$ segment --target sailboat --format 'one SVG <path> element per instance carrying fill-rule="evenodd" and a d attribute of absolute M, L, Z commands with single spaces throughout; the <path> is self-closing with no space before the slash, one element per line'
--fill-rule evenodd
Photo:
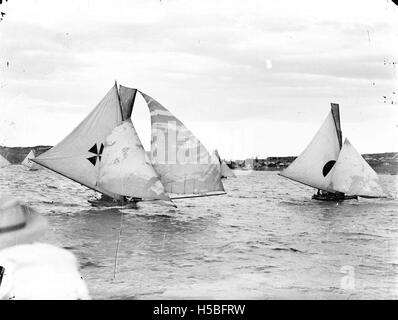
<path fill-rule="evenodd" d="M 35 155 L 34 150 L 30 150 L 30 151 L 21 164 L 28 168 L 31 171 L 35 171 L 41 169 L 42 167 L 32 161 L 35 157 Z"/>
<path fill-rule="evenodd" d="M 10 162 L 0 154 L 0 168 L 10 165 Z"/>
<path fill-rule="evenodd" d="M 306 149 L 284 170 L 279 175 L 314 188 L 318 189 L 317 193 L 313 195 L 313 199 L 336 201 L 350 199 L 357 199 L 357 196 L 371 198 L 386 197 L 380 185 L 378 175 L 355 149 L 347 138 L 342 144 L 342 133 L 340 121 L 339 104 L 331 103 L 331 110 L 320 128 Z"/>
<path fill-rule="evenodd" d="M 148 96 L 143 94 L 148 103 L 151 113 L 152 127 L 152 145 L 151 160 L 147 155 L 131 120 L 131 115 L 138 89 L 121 86 L 116 83 L 85 119 L 67 136 L 51 149 L 32 160 L 37 163 L 68 178 L 102 194 L 102 199 L 92 200 L 92 204 L 99 205 L 110 200 L 119 204 L 134 203 L 138 201 L 151 200 L 171 201 L 170 193 L 186 193 L 201 194 L 218 189 L 223 189 L 220 176 L 219 171 L 215 170 L 211 171 L 212 166 L 189 163 L 174 163 L 168 159 L 164 164 L 159 157 L 161 149 L 174 149 L 187 154 L 189 143 L 173 145 L 177 141 L 167 140 L 171 145 L 160 145 L 161 138 L 158 133 L 164 130 L 168 133 L 167 123 L 163 122 L 165 118 L 162 114 L 168 112 L 170 118 L 177 119 L 163 107 Z M 180 121 L 180 126 L 177 131 L 182 131 L 187 134 L 191 142 L 196 139 Z"/>
<path fill-rule="evenodd" d="M 221 177 L 224 178 L 235 178 L 236 176 L 234 172 L 230 169 L 224 160 L 222 160 L 218 152 L 218 150 L 214 150 L 214 153 L 216 157 L 217 157 L 220 164 L 221 173 Z"/>

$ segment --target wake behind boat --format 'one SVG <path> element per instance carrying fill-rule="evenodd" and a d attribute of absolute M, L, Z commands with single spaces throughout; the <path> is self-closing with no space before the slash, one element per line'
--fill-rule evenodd
<path fill-rule="evenodd" d="M 292 180 L 318 189 L 317 193 L 313 195 L 313 199 L 327 201 L 339 201 L 359 198 L 357 196 L 371 198 L 386 197 L 379 183 L 379 179 L 376 173 L 363 158 L 354 148 L 346 138 L 342 144 L 342 133 L 340 121 L 339 105 L 332 103 L 331 110 L 323 124 L 315 136 L 305 150 L 292 162 L 290 166 L 281 172 L 280 175 Z"/>
<path fill-rule="evenodd" d="M 95 206 L 130 206 L 140 201 L 154 201 L 159 200 L 171 202 L 170 194 L 180 194 L 175 199 L 211 195 L 211 193 L 225 194 L 221 179 L 221 169 L 217 159 L 211 156 L 202 144 L 185 126 L 182 122 L 156 101 L 144 93 L 140 92 L 146 101 L 151 115 L 152 134 L 151 143 L 151 159 L 148 158 L 131 120 L 131 115 L 137 91 L 136 89 L 119 86 L 115 83 L 108 93 L 94 109 L 71 133 L 55 146 L 32 161 L 102 194 L 102 198 L 88 201 Z"/>

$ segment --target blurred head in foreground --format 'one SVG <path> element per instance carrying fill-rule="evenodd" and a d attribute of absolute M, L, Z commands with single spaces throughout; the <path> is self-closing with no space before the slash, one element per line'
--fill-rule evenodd
<path fill-rule="evenodd" d="M 48 244 L 35 242 L 44 234 L 48 226 L 45 218 L 39 215 L 33 210 L 10 196 L 0 194 L 0 299 L 46 299 L 50 300 L 57 299 L 89 299 L 88 289 L 80 274 L 77 260 L 71 252 Z"/>

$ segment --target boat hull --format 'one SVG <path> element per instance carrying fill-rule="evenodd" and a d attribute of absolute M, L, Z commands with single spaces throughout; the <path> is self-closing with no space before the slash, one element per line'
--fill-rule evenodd
<path fill-rule="evenodd" d="M 92 200 L 88 200 L 88 201 L 92 206 L 97 207 L 105 207 L 109 208 L 111 207 L 116 208 L 114 207 L 121 208 L 119 207 L 126 208 L 137 208 L 137 202 L 139 202 L 135 200 L 121 201 L 109 201 L 98 199 L 94 199 Z"/>
<path fill-rule="evenodd" d="M 358 196 L 354 195 L 338 195 L 334 194 L 322 195 L 313 194 L 312 199 L 322 201 L 336 201 L 353 200 L 353 199 L 357 200 L 358 198 Z"/>

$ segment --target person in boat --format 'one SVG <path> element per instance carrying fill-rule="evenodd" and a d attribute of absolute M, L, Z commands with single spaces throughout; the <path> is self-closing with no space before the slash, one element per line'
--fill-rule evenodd
<path fill-rule="evenodd" d="M 70 300 L 90 299 L 87 287 L 79 271 L 77 259 L 71 252 L 49 244 L 34 242 L 47 230 L 47 222 L 45 218 L 39 215 L 35 211 L 11 197 L 0 194 L 0 300 L 11 300 L 15 299 L 22 300 L 53 300 L 57 299 Z"/>
<path fill-rule="evenodd" d="M 125 196 L 123 196 L 121 200 L 117 200 L 111 197 L 104 194 L 102 194 L 99 200 L 105 202 L 119 202 L 119 201 L 123 203 L 132 202 L 137 202 L 143 200 L 140 198 L 136 198 L 134 197 L 128 198 Z"/>
<path fill-rule="evenodd" d="M 337 199 L 344 199 L 346 194 L 339 192 L 334 193 L 319 189 L 317 189 L 317 193 L 316 196 L 318 197 L 322 197 L 324 198 L 336 200 Z"/>

